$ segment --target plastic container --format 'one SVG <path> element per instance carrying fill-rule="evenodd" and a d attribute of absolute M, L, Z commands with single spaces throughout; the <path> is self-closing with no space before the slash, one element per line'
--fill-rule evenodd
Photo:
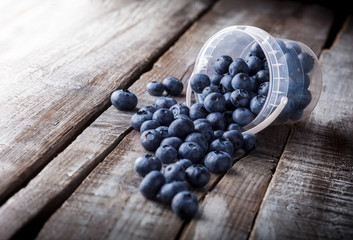
<path fill-rule="evenodd" d="M 318 101 L 321 93 L 322 85 L 322 75 L 318 60 L 310 48 L 299 42 L 286 39 L 275 38 L 263 30 L 252 26 L 232 26 L 223 29 L 214 35 L 205 43 L 200 52 L 196 61 L 193 73 L 189 79 L 186 96 L 186 103 L 190 108 L 192 99 L 192 90 L 190 84 L 190 80 L 195 74 L 200 73 L 206 74 L 210 76 L 215 73 L 214 64 L 221 55 L 227 55 L 233 58 L 231 59 L 240 58 L 246 59 L 250 54 L 250 50 L 254 43 L 259 44 L 265 55 L 267 62 L 269 73 L 269 89 L 265 103 L 261 110 L 258 114 L 250 123 L 243 127 L 245 133 L 256 133 L 262 130 L 272 123 L 289 123 L 297 121 L 306 117 L 312 112 Z M 194 93 L 197 102 L 202 102 L 201 94 Z"/>

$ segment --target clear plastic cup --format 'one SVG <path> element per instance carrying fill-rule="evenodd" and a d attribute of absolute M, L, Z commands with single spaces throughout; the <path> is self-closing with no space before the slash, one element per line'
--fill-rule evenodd
<path fill-rule="evenodd" d="M 269 73 L 269 91 L 264 105 L 259 113 L 250 123 L 243 127 L 244 133 L 256 133 L 262 130 L 271 124 L 284 123 L 291 123 L 307 117 L 311 113 L 318 101 L 321 93 L 322 85 L 322 75 L 320 66 L 317 58 L 311 49 L 302 43 L 286 39 L 275 38 L 263 30 L 252 26 L 232 26 L 223 29 L 211 37 L 203 46 L 197 58 L 193 72 L 190 79 L 197 73 L 202 73 L 210 76 L 215 73 L 214 64 L 221 55 L 227 55 L 233 58 L 231 59 L 240 58 L 246 59 L 250 53 L 250 49 L 255 42 L 259 44 L 266 57 Z M 192 100 L 192 91 L 189 80 L 186 96 L 186 103 L 190 108 Z M 197 102 L 202 102 L 201 94 L 194 93 Z"/>

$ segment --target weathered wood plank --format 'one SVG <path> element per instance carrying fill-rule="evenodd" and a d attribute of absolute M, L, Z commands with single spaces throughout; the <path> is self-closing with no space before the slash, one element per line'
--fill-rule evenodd
<path fill-rule="evenodd" d="M 320 101 L 308 121 L 296 125 L 286 147 L 264 199 L 250 239 L 353 239 L 353 234 L 353 142 L 352 138 L 353 126 L 353 93 L 350 87 L 353 82 L 352 58 L 353 52 L 352 42 L 353 38 L 353 19 L 351 15 L 331 49 L 324 51 L 320 59 L 323 72 L 323 89 Z"/>
<path fill-rule="evenodd" d="M 47 1 L 37 5 L 9 21 L 4 21 L 0 26 L 0 40 L 1 46 L 0 65 L 0 175 L 2 180 L 0 184 L 0 203 L 2 203 L 47 164 L 55 154 L 80 132 L 91 119 L 109 105 L 109 95 L 114 89 L 125 87 L 137 78 L 195 19 L 200 14 L 210 6 L 210 1 L 178 1 L 172 4 L 168 1 L 159 0 L 151 1 L 112 1 L 94 2 L 86 0 L 78 1 Z"/>
<path fill-rule="evenodd" d="M 139 143 L 139 134 L 134 131 L 129 134 L 124 139 L 117 147 L 84 181 L 77 190 L 50 219 L 40 233 L 38 239 L 65 238 L 81 238 L 87 236 L 94 238 L 155 238 L 171 238 L 176 237 L 183 222 L 171 213 L 170 209 L 152 201 L 147 201 L 138 193 L 138 185 L 141 179 L 133 172 L 133 161 L 144 152 Z M 143 75 L 131 88 L 146 105 L 154 100 L 145 92 L 145 84 L 152 80 L 160 80 L 164 77 L 170 75 L 180 78 L 187 79 L 198 52 L 205 40 L 221 28 L 237 23 L 256 25 L 264 28 L 275 34 L 284 31 L 283 37 L 291 38 L 304 41 L 307 29 L 294 33 L 288 30 L 288 27 L 297 24 L 303 24 L 310 19 L 316 24 L 325 22 L 325 31 L 318 29 L 319 38 L 308 42 L 318 53 L 325 40 L 331 19 L 326 17 L 331 13 L 324 10 L 325 17 L 321 15 L 322 8 L 307 8 L 299 4 L 289 3 L 272 3 L 275 11 L 282 9 L 287 13 L 295 13 L 300 10 L 306 13 L 302 16 L 294 17 L 292 22 L 287 22 L 288 25 L 279 25 L 275 26 L 263 20 L 275 18 L 273 12 L 261 13 L 260 9 L 264 9 L 265 3 L 259 3 L 258 8 L 249 9 L 246 2 L 221 1 L 186 33 L 179 40 L 154 66 L 151 71 Z M 288 127 L 269 129 L 264 136 L 272 138 L 273 142 L 269 141 L 259 151 L 267 160 L 262 167 L 257 166 L 261 161 L 261 157 L 256 153 L 248 158 L 250 163 L 242 162 L 249 172 L 255 167 L 263 171 L 264 175 L 253 173 L 259 182 L 254 181 L 256 190 L 248 194 L 263 195 L 272 170 L 281 151 L 281 146 L 285 141 Z M 247 207 L 255 209 L 254 213 L 249 219 L 252 223 L 257 208 L 260 203 L 255 201 L 253 205 Z M 208 187 L 212 187 L 219 179 L 214 174 Z M 198 197 L 202 199 L 208 188 L 197 192 Z M 238 176 L 237 181 L 241 181 L 245 176 Z M 243 168 L 241 164 L 235 169 L 239 170 Z M 264 179 L 265 185 L 258 184 Z M 249 233 L 251 224 L 247 227 Z M 202 218 L 204 212 L 200 212 Z M 274 160 L 271 155 L 275 155 Z M 284 13 L 283 18 L 287 17 Z"/>

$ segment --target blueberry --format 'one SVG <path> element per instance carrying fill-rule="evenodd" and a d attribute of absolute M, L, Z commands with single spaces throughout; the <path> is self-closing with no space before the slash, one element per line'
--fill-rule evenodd
<path fill-rule="evenodd" d="M 176 115 L 174 119 L 184 119 L 192 121 L 190 117 L 188 115 L 182 114 L 178 114 L 177 117 Z"/>
<path fill-rule="evenodd" d="M 165 89 L 164 85 L 160 82 L 156 81 L 152 81 L 150 82 L 146 85 L 147 92 L 151 95 L 154 96 L 162 96 Z"/>
<path fill-rule="evenodd" d="M 201 118 L 197 119 L 193 121 L 195 126 L 199 124 L 203 123 L 207 124 L 211 126 L 211 123 L 205 118 Z"/>
<path fill-rule="evenodd" d="M 253 113 L 247 108 L 237 108 L 233 113 L 233 118 L 234 122 L 239 124 L 239 125 L 243 127 L 244 126 L 250 123 L 254 118 L 255 117 Z"/>
<path fill-rule="evenodd" d="M 152 114 L 158 109 L 153 105 L 149 105 L 145 106 L 141 108 L 140 109 L 140 110 L 144 110 L 152 113 Z"/>
<path fill-rule="evenodd" d="M 234 152 L 234 147 L 231 141 L 224 139 L 216 139 L 210 143 L 209 151 L 222 151 L 227 153 L 232 156 L 235 151 Z"/>
<path fill-rule="evenodd" d="M 255 79 L 256 79 L 258 83 L 268 82 L 269 80 L 269 71 L 267 70 L 259 70 L 255 75 Z"/>
<path fill-rule="evenodd" d="M 158 108 L 168 108 L 168 109 L 172 106 L 178 103 L 177 102 L 174 98 L 162 96 L 160 97 L 158 97 L 155 101 L 155 106 Z"/>
<path fill-rule="evenodd" d="M 175 195 L 173 199 L 172 200 L 172 205 L 171 203 L 172 210 L 177 216 L 183 219 L 188 220 L 192 219 L 196 214 L 198 210 L 198 201 L 195 195 L 192 193 L 188 191 L 182 191 Z"/>
<path fill-rule="evenodd" d="M 204 153 L 206 153 L 208 149 L 208 142 L 204 135 L 198 132 L 195 132 L 190 134 L 185 138 L 185 142 L 194 142 L 198 143 L 203 150 Z"/>
<path fill-rule="evenodd" d="M 241 89 L 236 89 L 231 93 L 231 97 L 230 98 L 232 103 L 236 108 L 243 107 L 248 107 L 250 102 L 250 97 L 247 90 Z"/>
<path fill-rule="evenodd" d="M 153 130 L 147 130 L 142 133 L 140 138 L 141 140 L 141 145 L 148 151 L 155 151 L 159 146 L 163 138 L 161 134 L 157 131 L 152 129 Z"/>
<path fill-rule="evenodd" d="M 213 140 L 221 138 L 224 132 L 223 130 L 217 130 L 215 131 L 214 132 L 214 136 Z"/>
<path fill-rule="evenodd" d="M 223 76 L 224 75 L 217 74 L 219 73 L 215 73 L 211 76 L 210 80 L 212 85 L 219 85 L 221 80 Z"/>
<path fill-rule="evenodd" d="M 164 138 L 160 144 L 161 146 L 164 145 L 169 145 L 175 148 L 176 149 L 178 149 L 183 142 L 179 137 L 166 137 L 168 138 Z"/>
<path fill-rule="evenodd" d="M 147 199 L 152 199 L 156 197 L 159 191 L 166 181 L 164 175 L 159 171 L 153 170 L 146 175 L 141 182 L 139 187 L 140 191 L 144 197 L 149 198 Z"/>
<path fill-rule="evenodd" d="M 178 154 L 179 158 L 184 159 L 188 159 L 194 163 L 200 163 L 203 159 L 204 155 L 203 150 L 199 144 L 194 142 L 183 142 L 185 143 L 181 144 L 178 150 Z"/>
<path fill-rule="evenodd" d="M 247 58 L 246 62 L 249 68 L 249 75 L 253 75 L 255 74 L 262 69 L 262 60 L 259 58 L 255 56 L 251 56 Z"/>
<path fill-rule="evenodd" d="M 179 137 L 179 138 L 183 139 L 189 134 L 193 132 L 194 132 L 195 129 L 193 121 L 186 119 L 175 119 L 170 125 L 168 130 L 169 136 Z"/>
<path fill-rule="evenodd" d="M 286 45 L 282 40 L 278 39 L 276 39 L 276 40 L 283 52 L 284 53 L 288 52 L 287 46 Z"/>
<path fill-rule="evenodd" d="M 222 95 L 224 96 L 226 103 L 226 109 L 229 110 L 235 110 L 236 107 L 234 105 L 231 100 L 231 96 L 232 92 L 227 92 Z"/>
<path fill-rule="evenodd" d="M 174 116 L 175 117 L 179 115 L 179 114 L 183 114 L 188 116 L 189 114 L 189 109 L 186 105 L 179 103 L 176 104 L 169 108 L 172 112 Z"/>
<path fill-rule="evenodd" d="M 162 203 L 166 204 L 170 204 L 171 203 L 173 198 L 177 193 L 188 190 L 186 185 L 182 182 L 178 181 L 172 181 L 174 182 L 167 183 L 162 186 L 159 192 L 158 197 Z"/>
<path fill-rule="evenodd" d="M 314 57 L 310 55 L 310 54 L 306 52 L 303 52 L 298 55 L 298 58 L 300 62 L 304 72 L 306 73 L 310 72 L 313 68 L 315 63 Z"/>
<path fill-rule="evenodd" d="M 204 99 L 204 105 L 207 111 L 210 112 L 222 112 L 224 111 L 226 106 L 226 102 L 224 96 L 220 93 L 215 92 L 210 94 Z"/>
<path fill-rule="evenodd" d="M 235 89 L 243 89 L 247 91 L 252 91 L 252 83 L 249 76 L 247 74 L 243 73 L 237 73 L 233 78 L 231 84 L 234 90 Z"/>
<path fill-rule="evenodd" d="M 245 152 L 250 152 L 258 147 L 258 141 L 256 135 L 248 133 L 249 134 L 244 134 L 244 140 L 242 148 Z"/>
<path fill-rule="evenodd" d="M 232 166 L 232 160 L 231 156 L 227 153 L 222 151 L 210 151 L 206 156 L 204 160 L 204 164 L 208 169 L 210 172 L 217 173 L 224 173 L 229 170 Z"/>
<path fill-rule="evenodd" d="M 174 77 L 170 77 L 170 76 L 163 79 L 162 83 L 164 86 L 167 93 L 173 96 L 177 96 L 180 95 L 183 89 L 183 85 L 182 81 Z"/>
<path fill-rule="evenodd" d="M 288 69 L 289 77 L 293 79 L 296 79 L 297 76 L 300 72 L 300 63 L 298 58 L 296 54 L 291 52 L 289 52 L 284 55 L 287 63 Z"/>
<path fill-rule="evenodd" d="M 312 99 L 312 95 L 310 91 L 306 89 L 303 92 L 299 103 L 298 106 L 299 109 L 305 109 L 310 103 Z"/>
<path fill-rule="evenodd" d="M 157 148 L 156 153 L 156 157 L 158 157 L 162 163 L 167 164 L 173 163 L 176 160 L 177 156 L 177 151 L 174 147 L 169 145 L 162 144 Z"/>
<path fill-rule="evenodd" d="M 206 119 L 211 123 L 213 130 L 225 130 L 227 126 L 226 121 L 226 120 L 223 114 L 219 112 L 214 112 L 207 115 Z"/>
<path fill-rule="evenodd" d="M 232 123 L 228 125 L 227 129 L 228 131 L 231 130 L 236 130 L 242 132 L 243 130 L 241 126 L 239 124 L 235 123 Z"/>
<path fill-rule="evenodd" d="M 268 96 L 266 95 L 268 95 L 269 87 L 269 82 L 265 82 L 261 83 L 259 87 L 257 93 L 260 95 Z"/>
<path fill-rule="evenodd" d="M 185 169 L 186 169 L 190 166 L 194 164 L 188 159 L 181 159 L 174 164 L 176 164 L 181 166 Z"/>
<path fill-rule="evenodd" d="M 214 68 L 217 73 L 220 74 L 226 74 L 228 71 L 229 66 L 233 61 L 231 57 L 227 55 L 223 55 L 219 57 L 214 64 Z"/>
<path fill-rule="evenodd" d="M 236 58 L 230 65 L 228 70 L 230 75 L 230 76 L 234 77 L 236 74 L 240 73 L 244 73 L 248 74 L 249 72 L 249 68 L 244 59 L 240 58 Z"/>
<path fill-rule="evenodd" d="M 120 89 L 113 92 L 110 99 L 113 106 L 115 107 L 119 110 L 132 110 L 137 106 L 138 100 L 135 94 L 126 89 Z"/>
<path fill-rule="evenodd" d="M 259 84 L 257 80 L 256 81 L 255 76 L 251 76 L 253 77 L 248 77 L 250 78 L 251 86 L 249 89 L 251 90 L 249 91 L 256 92 L 258 91 Z"/>
<path fill-rule="evenodd" d="M 167 165 L 163 171 L 163 173 L 165 177 L 167 183 L 175 181 L 184 181 L 185 179 L 185 169 L 180 164 L 176 164 L 175 163 Z"/>
<path fill-rule="evenodd" d="M 297 55 L 301 53 L 302 51 L 299 45 L 300 44 L 298 44 L 294 42 L 287 42 L 286 44 L 288 50 L 289 48 L 289 51 L 294 51 Z"/>
<path fill-rule="evenodd" d="M 206 139 L 209 143 L 213 138 L 213 131 L 211 123 L 208 120 L 204 119 L 208 122 L 205 122 L 195 123 L 195 120 L 194 123 L 195 127 L 195 131 L 201 133 Z"/>
<path fill-rule="evenodd" d="M 253 113 L 257 115 L 260 112 L 264 105 L 266 100 L 266 96 L 264 95 L 258 95 L 253 98 L 252 99 L 250 103 L 250 109 Z"/>
<path fill-rule="evenodd" d="M 209 86 L 204 88 L 202 92 L 202 99 L 203 99 L 208 95 L 211 93 L 216 92 L 220 93 L 221 91 L 220 87 L 219 86 L 211 85 Z"/>
<path fill-rule="evenodd" d="M 194 120 L 202 118 L 206 118 L 206 117 L 209 113 L 205 108 L 203 103 L 194 103 L 190 108 L 189 115 L 192 120 Z"/>
<path fill-rule="evenodd" d="M 169 136 L 168 129 L 170 129 L 166 126 L 160 126 L 155 129 L 155 130 L 160 133 L 160 134 L 162 137 L 162 139 L 168 138 Z"/>
<path fill-rule="evenodd" d="M 198 188 L 204 187 L 209 181 L 210 179 L 210 174 L 207 168 L 204 166 L 200 164 L 195 164 L 197 165 L 193 165 L 187 168 L 185 172 L 185 178 L 188 183 L 193 187 Z"/>
<path fill-rule="evenodd" d="M 230 92 L 234 90 L 232 86 L 232 81 L 233 77 L 230 75 L 226 75 L 221 79 L 220 84 L 221 92 L 223 93 Z"/>
<path fill-rule="evenodd" d="M 234 149 L 234 151 L 236 151 L 242 147 L 243 143 L 243 136 L 241 131 L 235 130 L 231 130 L 224 132 L 224 133 L 221 138 L 222 139 L 230 141 L 233 145 Z"/>
<path fill-rule="evenodd" d="M 155 170 L 160 171 L 162 167 L 162 163 L 160 159 L 149 154 L 144 154 L 136 159 L 134 164 L 134 168 L 137 173 L 141 176 L 143 177 L 147 174 L 153 170 Z"/>
<path fill-rule="evenodd" d="M 160 108 L 154 113 L 152 119 L 158 121 L 160 125 L 165 126 L 169 126 L 169 125 L 174 119 L 174 117 L 173 112 L 166 108 Z"/>
<path fill-rule="evenodd" d="M 250 49 L 250 52 L 251 56 L 255 56 L 261 59 L 261 60 L 265 58 L 265 55 L 260 45 L 256 42 L 254 43 L 253 44 Z"/>
<path fill-rule="evenodd" d="M 192 90 L 197 93 L 201 94 L 204 88 L 210 85 L 211 83 L 209 78 L 206 74 L 198 73 L 200 74 L 195 74 L 190 80 L 190 85 Z"/>
<path fill-rule="evenodd" d="M 143 123 L 140 128 L 140 133 L 141 133 L 147 130 L 154 129 L 155 129 L 160 126 L 159 122 L 155 120 L 148 120 L 144 122 Z"/>
<path fill-rule="evenodd" d="M 135 113 L 131 118 L 130 122 L 133 128 L 139 131 L 141 126 L 145 121 L 150 120 L 152 119 L 153 113 L 150 112 L 142 109 L 141 109 Z"/>

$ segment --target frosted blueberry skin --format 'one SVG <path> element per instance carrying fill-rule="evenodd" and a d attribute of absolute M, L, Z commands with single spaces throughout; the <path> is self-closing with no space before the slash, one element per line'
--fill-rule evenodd
<path fill-rule="evenodd" d="M 269 91 L 269 82 L 264 82 L 260 84 L 258 90 L 258 95 L 262 95 L 267 96 Z"/>
<path fill-rule="evenodd" d="M 259 83 L 268 82 L 269 80 L 269 71 L 267 70 L 259 70 L 254 76 L 254 77 L 257 81 Z"/>
<path fill-rule="evenodd" d="M 242 148 L 245 152 L 250 152 L 257 148 L 259 144 L 257 139 L 256 135 L 252 134 L 248 133 L 250 134 L 244 134 L 244 140 Z"/>
<path fill-rule="evenodd" d="M 161 134 L 163 140 L 164 139 L 169 137 L 168 128 L 169 130 L 168 126 L 160 126 L 155 129 L 155 130 Z"/>
<path fill-rule="evenodd" d="M 237 130 L 229 130 L 225 132 L 224 132 L 221 138 L 221 139 L 230 141 L 232 144 L 234 148 L 234 152 L 241 148 L 243 144 L 243 136 L 241 131 Z"/>
<path fill-rule="evenodd" d="M 261 59 L 261 60 L 265 59 L 265 54 L 262 49 L 260 45 L 256 42 L 254 42 L 250 49 L 250 56 L 255 56 Z"/>
<path fill-rule="evenodd" d="M 192 133 L 191 133 L 185 138 L 185 142 L 194 142 L 198 143 L 203 150 L 204 153 L 206 153 L 208 149 L 208 142 L 204 135 L 198 132 L 194 132 Z"/>
<path fill-rule="evenodd" d="M 172 204 L 171 203 L 172 210 L 176 215 L 182 219 L 186 220 L 190 220 L 191 219 L 197 214 L 199 205 L 196 196 L 192 193 L 188 191 L 182 191 L 177 194 L 173 197 Z"/>
<path fill-rule="evenodd" d="M 189 115 L 192 120 L 194 120 L 202 118 L 206 118 L 209 112 L 205 109 L 205 107 L 203 103 L 194 103 L 190 108 Z"/>
<path fill-rule="evenodd" d="M 183 85 L 182 81 L 174 77 L 169 76 L 164 79 L 163 79 L 162 83 L 164 86 L 167 93 L 173 96 L 179 96 L 181 93 L 183 89 Z"/>
<path fill-rule="evenodd" d="M 153 151 L 153 152 L 159 147 L 160 143 L 163 139 L 162 135 L 157 131 L 152 129 L 153 130 L 147 130 L 142 133 L 140 139 L 141 140 L 141 144 L 144 148 L 145 150 L 149 151 Z"/>
<path fill-rule="evenodd" d="M 259 58 L 255 56 L 249 56 L 246 60 L 246 62 L 249 68 L 249 75 L 251 76 L 255 74 L 262 69 L 262 60 Z"/>
<path fill-rule="evenodd" d="M 227 55 L 223 55 L 219 57 L 214 64 L 214 70 L 219 74 L 224 74 L 228 73 L 228 70 L 229 66 L 233 61 L 231 57 Z"/>
<path fill-rule="evenodd" d="M 230 65 L 228 71 L 230 76 L 234 77 L 236 74 L 240 73 L 244 73 L 248 74 L 249 72 L 249 68 L 247 64 L 244 60 L 245 59 L 240 58 L 236 58 Z"/>
<path fill-rule="evenodd" d="M 249 110 L 251 109 L 245 108 L 237 108 L 233 113 L 233 118 L 234 122 L 239 124 L 239 125 L 243 127 L 244 126 L 250 123 L 255 117 L 255 115 Z"/>
<path fill-rule="evenodd" d="M 154 170 L 160 171 L 162 167 L 162 163 L 158 157 L 155 157 L 149 154 L 144 154 L 136 159 L 134 164 L 134 168 L 137 173 L 142 177 L 143 177 L 149 173 L 150 172 Z"/>
<path fill-rule="evenodd" d="M 172 146 L 176 149 L 180 148 L 178 147 L 184 142 L 178 137 L 166 137 L 168 138 L 164 138 L 160 144 L 161 146 L 164 145 L 168 145 Z"/>
<path fill-rule="evenodd" d="M 266 99 L 266 96 L 264 95 L 258 95 L 253 98 L 252 99 L 250 103 L 250 110 L 256 115 L 258 115 L 263 107 L 265 103 Z"/>
<path fill-rule="evenodd" d="M 214 112 L 207 115 L 206 119 L 211 123 L 213 130 L 225 130 L 227 126 L 225 117 L 222 113 L 218 112 Z"/>
<path fill-rule="evenodd" d="M 114 91 L 111 95 L 110 99 L 113 106 L 117 108 L 118 110 L 129 111 L 127 110 L 132 110 L 137 106 L 138 100 L 135 94 L 126 89 L 121 89 Z"/>
<path fill-rule="evenodd" d="M 188 159 L 195 164 L 200 163 L 202 162 L 204 155 L 203 149 L 201 147 L 198 143 L 192 142 L 183 142 L 185 143 L 181 144 L 178 150 L 178 155 L 180 159 Z"/>
<path fill-rule="evenodd" d="M 172 112 L 167 108 L 161 108 L 157 110 L 153 113 L 153 115 L 152 119 L 157 121 L 162 126 L 169 126 L 172 121 L 174 120 L 174 116 Z"/>
<path fill-rule="evenodd" d="M 224 173 L 228 171 L 231 168 L 232 164 L 232 160 L 231 156 L 227 153 L 222 151 L 210 151 L 206 156 L 204 160 L 204 164 L 208 169 L 210 172 L 217 173 Z"/>
<path fill-rule="evenodd" d="M 214 134 L 211 123 L 208 120 L 204 119 L 208 122 L 205 122 L 195 123 L 195 120 L 194 123 L 195 127 L 195 131 L 201 133 L 206 139 L 209 143 L 213 138 Z"/>
<path fill-rule="evenodd" d="M 227 131 L 232 130 L 237 130 L 241 132 L 243 131 L 243 129 L 239 124 L 235 123 L 232 123 L 228 125 Z"/>
<path fill-rule="evenodd" d="M 202 92 L 201 98 L 204 99 L 205 99 L 205 97 L 211 93 L 216 92 L 220 93 L 221 92 L 221 88 L 219 86 L 211 85 L 209 86 L 204 88 Z"/>
<path fill-rule="evenodd" d="M 141 133 L 147 130 L 154 129 L 155 129 L 160 126 L 159 122 L 158 122 L 155 120 L 148 120 L 144 122 L 143 123 L 140 128 L 140 133 Z"/>
<path fill-rule="evenodd" d="M 144 177 L 139 186 L 140 191 L 143 196 L 149 199 L 154 199 L 157 195 L 162 186 L 164 185 L 166 181 L 164 175 L 159 171 L 154 170 L 150 172 Z"/>
<path fill-rule="evenodd" d="M 184 119 L 178 118 L 180 119 L 175 119 L 170 125 L 168 129 L 169 136 L 173 137 L 172 136 L 180 138 L 180 139 L 184 139 L 186 136 L 195 131 L 194 122 L 188 119 Z"/>
<path fill-rule="evenodd" d="M 206 97 L 204 100 L 204 105 L 207 111 L 210 112 L 223 112 L 226 108 L 226 101 L 224 97 L 221 93 L 213 92 L 206 96 Z"/>
<path fill-rule="evenodd" d="M 209 182 L 210 178 L 210 174 L 208 170 L 205 166 L 200 164 L 196 164 L 189 167 L 185 170 L 185 178 L 186 180 L 192 187 L 199 188 L 203 187 Z"/>
<path fill-rule="evenodd" d="M 166 166 L 163 170 L 163 174 L 165 177 L 167 183 L 174 181 L 184 181 L 185 179 L 185 169 L 180 164 L 176 164 L 174 163 Z"/>
<path fill-rule="evenodd" d="M 232 156 L 233 155 L 235 151 L 234 152 L 234 147 L 231 141 L 224 139 L 214 139 L 216 140 L 212 141 L 209 147 L 209 151 L 222 151 L 227 153 Z"/>
<path fill-rule="evenodd" d="M 189 116 L 189 108 L 185 105 L 181 103 L 178 103 L 174 105 L 169 108 L 169 110 L 171 110 L 174 116 L 175 117 L 176 117 L 181 114 L 185 114 L 183 115 Z"/>
<path fill-rule="evenodd" d="M 176 160 L 177 156 L 177 150 L 172 146 L 164 144 L 161 144 L 156 150 L 156 157 L 159 158 L 162 163 L 167 164 L 173 163 Z"/>
<path fill-rule="evenodd" d="M 174 164 L 176 164 L 182 166 L 185 170 L 190 166 L 194 164 L 188 159 L 181 159 Z"/>
<path fill-rule="evenodd" d="M 188 190 L 186 185 L 182 182 L 178 181 L 172 181 L 174 182 L 167 183 L 162 186 L 158 194 L 158 198 L 162 203 L 167 204 L 171 204 L 173 198 L 177 193 Z"/>
<path fill-rule="evenodd" d="M 146 86 L 147 91 L 150 95 L 155 96 L 162 96 L 165 90 L 165 89 L 164 85 L 160 82 L 156 81 L 153 81 L 149 82 Z"/>
<path fill-rule="evenodd" d="M 190 85 L 192 90 L 197 93 L 201 94 L 204 88 L 210 85 L 211 83 L 210 78 L 205 74 L 198 73 L 200 74 L 195 74 L 190 80 Z"/>
<path fill-rule="evenodd" d="M 233 77 L 230 75 L 225 75 L 221 80 L 219 85 L 222 93 L 231 92 L 235 89 L 232 86 L 232 81 Z"/>
<path fill-rule="evenodd" d="M 232 103 L 236 108 L 243 107 L 248 107 L 251 99 L 249 94 L 248 91 L 247 91 L 243 89 L 235 89 L 231 94 L 230 99 Z"/>
<path fill-rule="evenodd" d="M 155 100 L 154 104 L 157 109 L 162 108 L 166 108 L 168 109 L 174 105 L 178 103 L 177 102 L 174 98 L 170 97 L 162 96 L 160 97 L 159 97 Z"/>
<path fill-rule="evenodd" d="M 248 75 L 244 73 L 237 73 L 233 78 L 231 84 L 234 90 L 235 89 L 243 89 L 249 92 L 252 91 L 252 83 L 250 78 L 249 75 Z"/>
<path fill-rule="evenodd" d="M 142 109 L 141 109 L 134 114 L 133 115 L 130 120 L 130 125 L 131 123 L 132 127 L 138 131 L 140 131 L 140 128 L 143 123 L 148 120 L 152 120 L 153 113 L 149 111 Z"/>

